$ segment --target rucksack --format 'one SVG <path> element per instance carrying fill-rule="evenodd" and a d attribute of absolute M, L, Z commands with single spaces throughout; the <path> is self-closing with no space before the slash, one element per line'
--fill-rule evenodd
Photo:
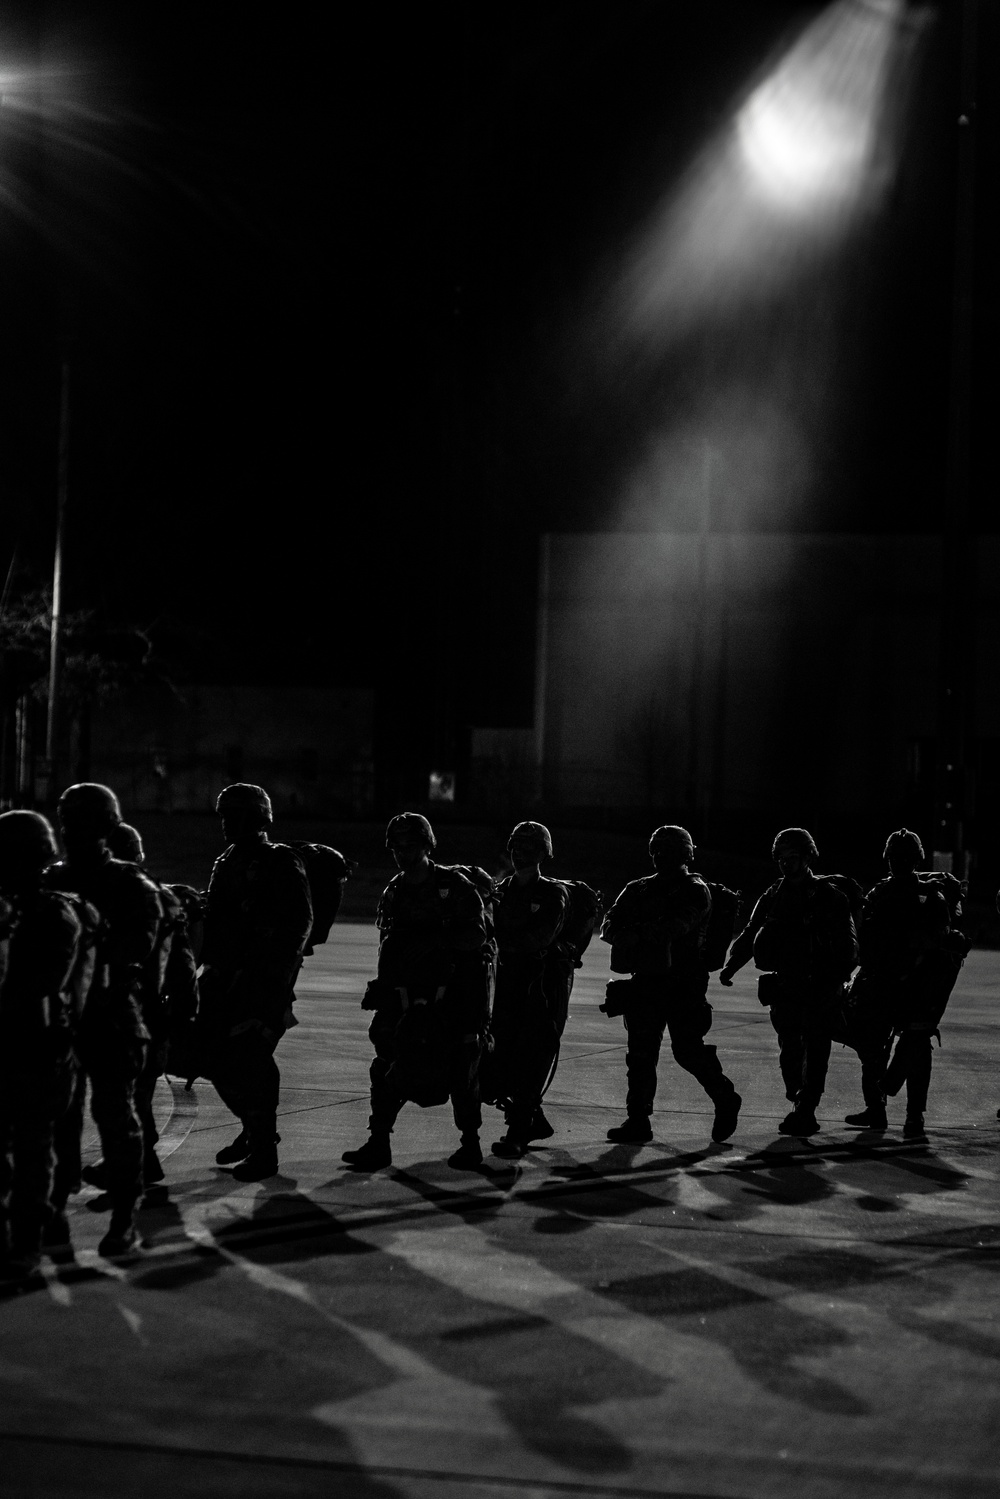
<path fill-rule="evenodd" d="M 340 907 L 344 885 L 356 866 L 355 862 L 348 859 L 335 849 L 326 845 L 301 841 L 287 843 L 302 861 L 308 880 L 313 911 L 313 922 L 304 954 L 309 956 L 316 946 L 326 942 Z"/>
<path fill-rule="evenodd" d="M 568 892 L 569 900 L 566 915 L 554 947 L 571 960 L 576 968 L 582 966 L 582 956 L 590 942 L 603 910 L 603 896 L 582 881 L 564 879 L 556 882 Z"/>
<path fill-rule="evenodd" d="M 725 964 L 729 949 L 735 934 L 740 904 L 740 892 L 732 890 L 720 883 L 706 881 L 711 895 L 711 910 L 705 934 L 703 955 L 710 972 L 720 970 Z"/>
<path fill-rule="evenodd" d="M 483 903 L 488 944 L 495 942 L 493 909 L 495 897 L 495 891 L 493 879 L 485 870 L 478 866 L 457 864 L 448 866 L 436 866 L 437 870 L 453 871 L 462 876 L 474 886 Z"/>
<path fill-rule="evenodd" d="M 73 1012 L 74 1020 L 78 1022 L 83 1011 L 98 964 L 98 955 L 104 933 L 104 921 L 95 907 L 78 894 L 64 891 L 54 892 L 70 903 L 81 925 L 82 930 L 74 964 L 66 988 Z"/>
<path fill-rule="evenodd" d="M 837 873 L 817 877 L 831 886 L 845 896 L 848 901 L 856 932 L 859 928 L 866 904 L 865 895 L 860 885 L 852 877 Z"/>

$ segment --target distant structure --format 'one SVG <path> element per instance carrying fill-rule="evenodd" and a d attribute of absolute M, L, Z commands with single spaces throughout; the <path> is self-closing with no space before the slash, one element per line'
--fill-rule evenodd
<path fill-rule="evenodd" d="M 134 813 L 210 810 L 221 786 L 242 780 L 265 784 L 279 813 L 363 817 L 371 812 L 374 794 L 373 731 L 373 692 L 304 686 L 185 685 L 175 693 L 165 688 L 147 689 L 120 704 L 102 705 L 92 711 L 87 777 L 113 785 Z"/>

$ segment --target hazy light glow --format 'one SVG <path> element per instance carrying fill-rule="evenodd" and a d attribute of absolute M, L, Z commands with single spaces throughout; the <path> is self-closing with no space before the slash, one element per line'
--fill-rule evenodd
<path fill-rule="evenodd" d="M 901 8 L 900 0 L 887 0 L 877 5 L 850 0 L 832 7 L 806 31 L 778 67 L 751 96 L 736 119 L 737 140 L 750 181 L 781 207 L 808 211 L 849 198 L 864 189 L 875 151 L 889 63 Z"/>

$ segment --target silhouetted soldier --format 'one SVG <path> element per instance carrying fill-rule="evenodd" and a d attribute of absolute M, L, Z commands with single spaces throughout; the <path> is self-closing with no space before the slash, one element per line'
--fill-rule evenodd
<path fill-rule="evenodd" d="M 574 963 L 559 953 L 556 944 L 567 914 L 569 895 L 565 886 L 541 875 L 541 861 L 552 856 L 551 835 L 543 825 L 531 821 L 517 824 L 506 846 L 514 872 L 498 884 L 494 901 L 494 920 L 499 959 L 491 1027 L 494 1043 L 492 1063 L 500 1096 L 505 1100 L 506 1134 L 491 1147 L 496 1156 L 514 1158 L 523 1156 L 531 1140 L 549 1138 L 554 1133 L 541 1108 L 542 1093 L 555 1060 L 566 1018 Z"/>
<path fill-rule="evenodd" d="M 0 1275 L 16 1280 L 28 1276 L 38 1266 L 42 1243 L 66 1243 L 69 1231 L 62 1211 L 55 1206 L 55 1127 L 72 1105 L 76 1072 L 73 1043 L 81 1006 L 93 974 L 97 912 L 70 897 L 43 887 L 43 872 L 58 856 L 52 829 L 45 817 L 27 810 L 0 814 L 0 952 L 5 970 L 0 979 Z"/>
<path fill-rule="evenodd" d="M 386 843 L 399 870 L 384 891 L 377 916 L 380 934 L 377 979 L 369 984 L 363 1005 L 376 1011 L 369 1033 L 376 1054 L 370 1068 L 371 1092 L 370 1138 L 358 1149 L 344 1152 L 343 1159 L 357 1169 L 375 1169 L 391 1163 L 390 1133 L 406 1099 L 427 1105 L 450 1099 L 462 1142 L 448 1163 L 457 1169 L 471 1169 L 481 1163 L 481 1113 L 476 1074 L 489 1015 L 487 933 L 483 903 L 475 886 L 457 870 L 432 862 L 436 840 L 428 820 L 414 812 L 395 816 L 387 826 Z"/>
<path fill-rule="evenodd" d="M 156 945 L 144 969 L 140 997 L 143 1019 L 150 1036 L 145 1063 L 136 1088 L 136 1107 L 142 1128 L 144 1148 L 144 1183 L 147 1188 L 163 1180 L 165 1174 L 155 1149 L 159 1137 L 152 1112 L 156 1081 L 164 1071 L 169 1039 L 194 1024 L 198 1006 L 197 965 L 188 935 L 185 905 L 173 887 L 153 878 L 145 867 L 145 854 L 139 830 L 123 822 L 109 835 L 108 846 L 114 856 L 141 869 L 155 886 L 161 905 L 162 917 Z M 104 1188 L 107 1183 L 103 1161 L 82 1170 L 84 1179 Z"/>
<path fill-rule="evenodd" d="M 239 1136 L 215 1155 L 218 1164 L 234 1164 L 233 1176 L 249 1182 L 275 1175 L 278 1171 L 276 1118 L 281 1077 L 273 1053 L 286 1028 L 297 1023 L 292 1014 L 293 991 L 312 925 L 312 906 L 308 879 L 302 862 L 292 848 L 269 840 L 272 812 L 269 795 L 259 786 L 236 782 L 221 791 L 216 804 L 227 846 L 214 865 L 208 890 L 200 986 L 199 1024 L 204 1050 L 202 1066 L 225 1104 L 242 1122 Z"/>
<path fill-rule="evenodd" d="M 76 893 L 96 908 L 104 922 L 97 973 L 89 993 L 77 1033 L 76 1052 L 91 1085 L 91 1112 L 99 1132 L 112 1213 L 109 1229 L 99 1248 L 104 1255 L 124 1254 L 136 1246 L 139 1238 L 134 1213 L 144 1188 L 142 1131 L 135 1105 L 135 1089 L 144 1066 L 149 1038 L 141 1010 L 142 974 L 155 948 L 162 913 L 156 890 L 134 865 L 113 858 L 106 842 L 122 819 L 116 795 L 106 786 L 84 782 L 66 789 L 57 808 L 66 859 L 49 870 L 46 877 L 50 887 Z M 57 1133 L 57 1200 L 78 1187 L 80 1130 L 82 1126 L 83 1092 L 82 1079 L 77 1086 L 73 1112 Z"/>
<path fill-rule="evenodd" d="M 891 873 L 869 892 L 859 935 L 861 967 L 852 984 L 849 1010 L 852 1034 L 862 1065 L 863 1112 L 848 1115 L 844 1121 L 853 1127 L 883 1130 L 887 1127 L 886 1093 L 897 1093 L 905 1081 L 907 1100 L 903 1136 L 921 1138 L 932 1064 L 932 1042 L 967 949 L 965 937 L 952 926 L 961 909 L 961 882 L 945 873 L 920 874 L 915 868 L 925 855 L 918 834 L 902 828 L 889 836 L 884 852 Z M 898 1038 L 891 1064 L 888 1060 L 894 1034 Z"/>
<path fill-rule="evenodd" d="M 699 1081 L 715 1105 L 712 1140 L 723 1141 L 735 1132 L 742 1099 L 724 1073 L 714 1046 L 704 1042 L 712 1023 L 712 1007 L 706 998 L 710 973 L 704 945 L 711 911 L 711 894 L 705 882 L 688 868 L 696 852 L 690 834 L 682 827 L 666 826 L 655 829 L 648 846 L 655 873 L 626 885 L 606 917 L 601 938 L 612 946 L 611 965 L 613 972 L 632 974 L 620 1003 L 628 1040 L 626 1059 L 628 1081 L 626 1122 L 608 1131 L 608 1139 L 617 1142 L 644 1142 L 653 1139 L 651 1122 L 657 1083 L 657 1066 L 664 1030 L 669 1032 L 673 1058 Z M 616 988 L 609 985 L 609 999 Z"/>
<path fill-rule="evenodd" d="M 857 958 L 857 940 L 849 898 L 827 878 L 816 877 L 812 867 L 819 854 L 812 836 L 802 828 L 788 828 L 777 835 L 771 851 L 782 877 L 761 895 L 744 930 L 735 939 L 719 980 L 730 986 L 735 973 L 752 958 L 762 974 L 757 987 L 761 1003 L 768 1005 L 779 1045 L 779 1061 L 787 1097 L 794 1107 L 777 1127 L 781 1133 L 806 1137 L 819 1129 L 815 1112 L 823 1093 L 830 1053 L 832 1023 Z"/>

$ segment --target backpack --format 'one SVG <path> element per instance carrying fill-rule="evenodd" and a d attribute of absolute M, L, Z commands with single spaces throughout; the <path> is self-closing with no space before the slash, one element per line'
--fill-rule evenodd
<path fill-rule="evenodd" d="M 560 880 L 556 881 L 568 892 L 569 901 L 564 922 L 555 944 L 556 950 L 573 961 L 574 968 L 582 966 L 582 955 L 586 951 L 603 910 L 603 896 L 585 883 L 577 880 Z"/>
<path fill-rule="evenodd" d="M 74 1022 L 79 1022 L 98 966 L 98 955 L 104 931 L 104 921 L 96 908 L 82 897 L 74 893 L 63 891 L 55 892 L 70 904 L 81 925 L 81 934 L 76 956 L 66 987 Z"/>
<path fill-rule="evenodd" d="M 735 934 L 740 904 L 740 892 L 732 890 L 720 883 L 706 881 L 711 895 L 711 910 L 705 934 L 703 955 L 710 972 L 720 970 L 725 964 L 729 949 Z"/>
<path fill-rule="evenodd" d="M 493 880 L 489 874 L 479 866 L 465 865 L 452 865 L 448 866 L 435 866 L 440 870 L 453 871 L 461 875 L 473 885 L 482 900 L 487 934 L 487 945 L 495 943 L 493 909 L 496 893 Z"/>
<path fill-rule="evenodd" d="M 316 946 L 326 942 L 341 904 L 344 885 L 357 865 L 333 848 L 322 844 L 300 841 L 286 844 L 299 856 L 305 869 L 309 886 L 313 912 L 313 922 L 304 953 L 309 956 Z"/>
<path fill-rule="evenodd" d="M 865 895 L 860 885 L 852 877 L 837 873 L 817 877 L 831 886 L 845 896 L 848 901 L 856 933 L 859 928 L 866 904 Z"/>

